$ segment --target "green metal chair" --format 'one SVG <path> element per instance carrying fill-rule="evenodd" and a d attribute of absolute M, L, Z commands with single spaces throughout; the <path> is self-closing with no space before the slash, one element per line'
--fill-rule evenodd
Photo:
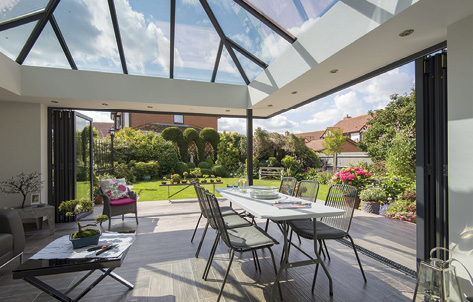
<path fill-rule="evenodd" d="M 282 178 L 278 192 L 286 195 L 293 196 L 294 194 L 297 183 L 297 179 L 293 177 L 285 177 L 283 178 Z M 266 220 L 265 230 L 266 232 L 268 231 L 269 223 L 269 219 Z"/>

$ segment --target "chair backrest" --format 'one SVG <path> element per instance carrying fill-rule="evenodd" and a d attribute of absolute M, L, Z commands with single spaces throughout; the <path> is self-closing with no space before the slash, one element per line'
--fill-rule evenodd
<path fill-rule="evenodd" d="M 197 196 L 198 201 L 201 212 L 204 217 L 207 218 L 207 211 L 205 210 L 203 202 L 206 198 L 203 194 L 202 196 L 201 188 L 198 187 L 200 187 L 197 182 L 192 181 L 191 182 L 194 186 L 195 191 Z"/>
<path fill-rule="evenodd" d="M 202 209 L 203 216 L 207 219 L 210 225 L 213 229 L 217 229 L 217 226 L 214 218 L 213 217 L 213 213 L 211 208 L 207 199 L 208 199 L 206 195 L 206 189 L 203 187 L 199 185 L 195 185 L 196 191 L 198 196 L 200 196 L 199 199 L 199 203 Z"/>
<path fill-rule="evenodd" d="M 302 199 L 312 202 L 316 202 L 319 188 L 319 183 L 315 181 L 309 180 L 302 180 L 298 185 L 295 196 Z"/>
<path fill-rule="evenodd" d="M 279 190 L 280 193 L 285 194 L 291 196 L 294 194 L 295 188 L 297 184 L 297 179 L 293 177 L 284 177 L 281 181 L 280 185 Z"/>
<path fill-rule="evenodd" d="M 232 248 L 232 245 L 228 235 L 224 220 L 223 219 L 218 201 L 214 194 L 210 193 L 209 191 L 205 191 L 206 196 L 212 212 L 212 218 L 217 227 L 217 229 L 222 239 L 228 247 Z"/>
<path fill-rule="evenodd" d="M 330 186 L 327 196 L 326 200 L 325 205 L 344 210 L 344 213 L 338 216 L 332 217 L 326 217 L 322 218 L 323 223 L 348 233 L 351 223 L 354 211 L 354 207 L 358 196 L 358 191 L 356 187 L 348 185 L 337 184 Z"/>

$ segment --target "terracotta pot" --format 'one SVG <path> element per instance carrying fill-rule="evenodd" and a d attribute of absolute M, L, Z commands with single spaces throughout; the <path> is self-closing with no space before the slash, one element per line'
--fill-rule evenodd
<path fill-rule="evenodd" d="M 99 195 L 94 201 L 95 204 L 102 204 L 103 200 L 103 197 Z"/>
<path fill-rule="evenodd" d="M 353 197 L 348 196 L 344 196 L 344 199 L 347 206 L 351 206 L 350 205 L 353 201 Z M 354 209 L 359 209 L 360 203 L 360 199 L 358 196 L 355 201 Z"/>

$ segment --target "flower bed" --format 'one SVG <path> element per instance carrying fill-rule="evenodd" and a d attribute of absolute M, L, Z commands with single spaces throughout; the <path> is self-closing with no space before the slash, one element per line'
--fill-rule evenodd
<path fill-rule="evenodd" d="M 411 190 L 406 190 L 403 194 L 399 195 L 398 200 L 392 201 L 389 205 L 387 210 L 385 213 L 385 217 L 393 219 L 397 219 L 401 221 L 406 221 L 416 223 L 416 193 L 414 189 L 409 189 Z"/>

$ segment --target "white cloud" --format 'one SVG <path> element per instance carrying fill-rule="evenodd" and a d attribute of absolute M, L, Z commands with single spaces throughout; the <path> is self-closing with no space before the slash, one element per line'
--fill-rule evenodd
<path fill-rule="evenodd" d="M 269 119 L 255 119 L 253 123 L 253 128 L 255 129 L 259 127 L 269 132 L 274 132 L 283 133 L 286 131 L 294 132 L 295 128 L 299 126 L 299 124 L 282 115 L 280 115 Z M 237 132 L 241 134 L 246 134 L 246 119 L 242 118 L 220 118 L 218 121 L 218 131 Z"/>
<path fill-rule="evenodd" d="M 349 91 L 348 93 L 340 95 L 336 95 L 334 98 L 334 102 L 337 109 L 344 115 L 348 114 L 352 116 L 357 116 L 366 113 L 362 101 L 358 97 L 355 91 Z"/>
<path fill-rule="evenodd" d="M 341 110 L 334 108 L 331 109 L 327 109 L 316 113 L 311 116 L 311 119 L 304 121 L 300 122 L 303 124 L 309 124 L 320 125 L 325 124 L 331 122 L 340 120 L 342 116 Z"/>
<path fill-rule="evenodd" d="M 77 111 L 93 119 L 94 122 L 112 122 L 114 121 L 110 119 L 110 112 L 91 111 Z"/>
<path fill-rule="evenodd" d="M 5 14 L 10 11 L 18 4 L 19 0 L 0 0 L 0 12 L 3 14 Z"/>
<path fill-rule="evenodd" d="M 242 118 L 220 118 L 218 121 L 218 131 L 221 132 L 225 131 L 230 132 L 237 132 L 241 134 L 246 134 L 246 119 Z"/>

